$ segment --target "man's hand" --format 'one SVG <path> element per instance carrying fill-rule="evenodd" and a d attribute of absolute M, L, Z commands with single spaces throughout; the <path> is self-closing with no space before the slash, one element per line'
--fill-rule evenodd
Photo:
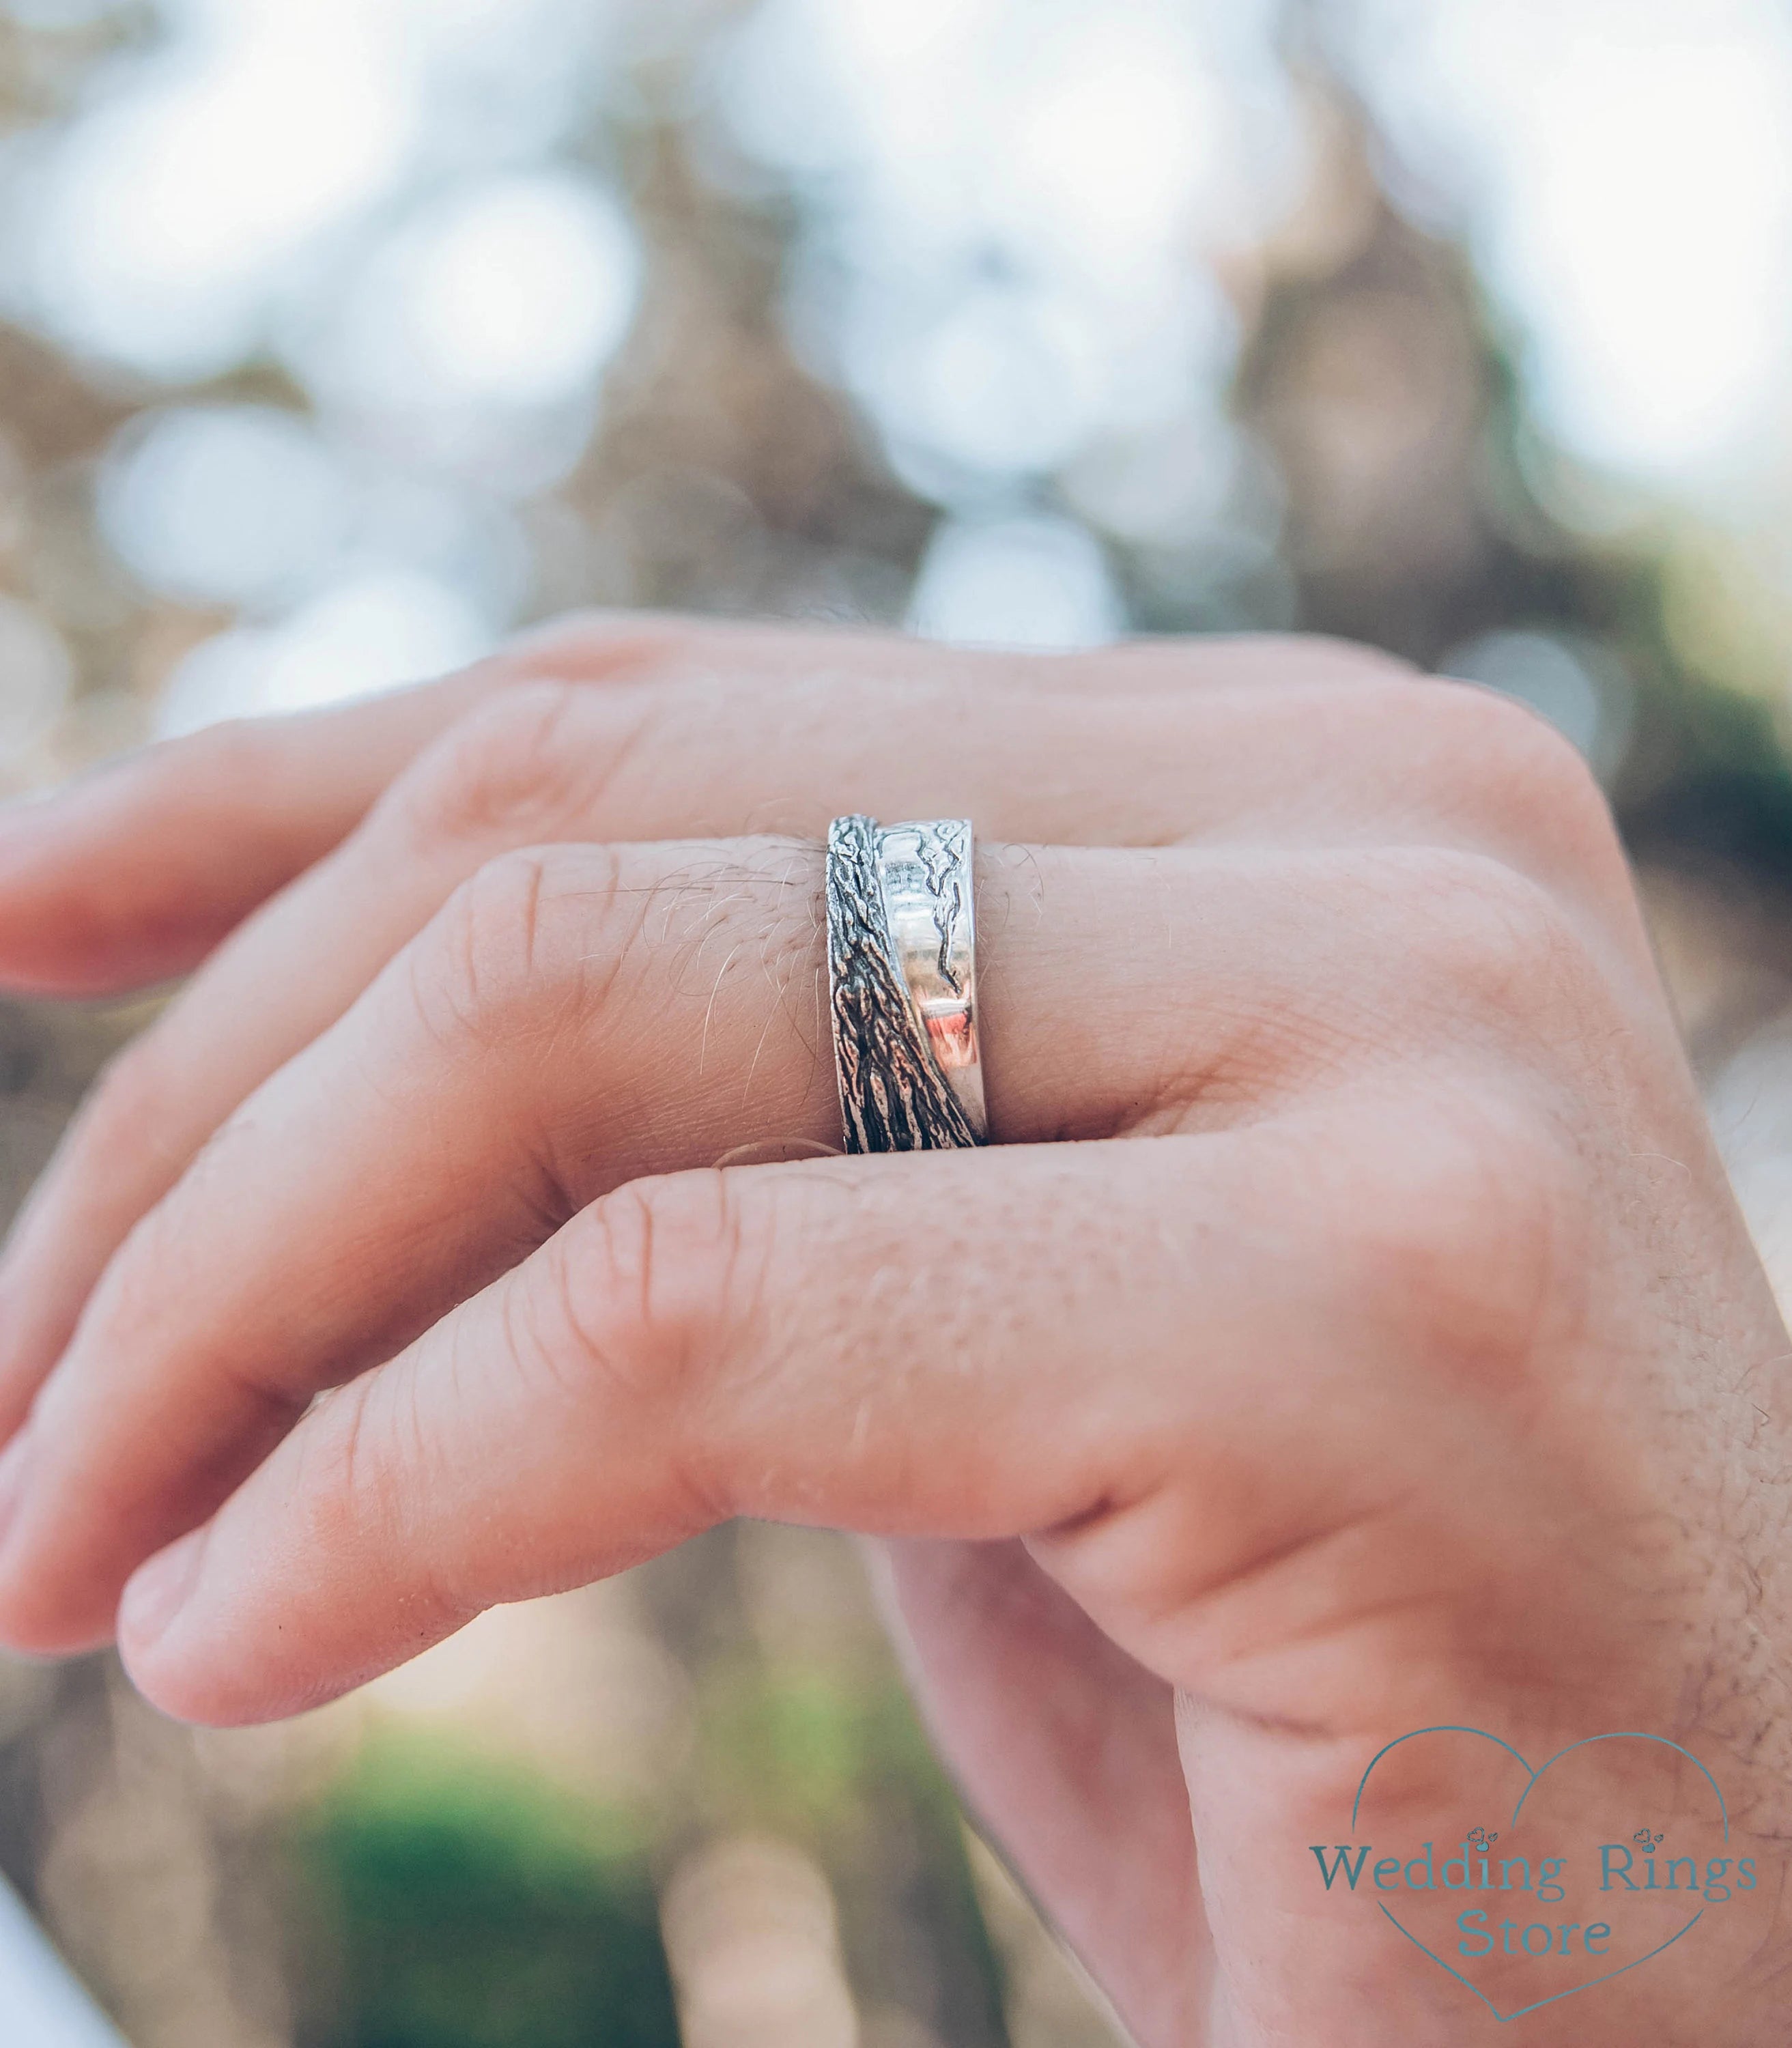
<path fill-rule="evenodd" d="M 1519 708 L 1323 642 L 1165 644 L 1063 659 L 964 656 L 876 638 L 576 621 L 464 677 L 333 713 L 208 733 L 138 758 L 0 826 L 0 974 L 21 989 L 92 993 L 206 964 L 100 1086 L 18 1225 L 0 1283 L 0 1640 L 55 1653 L 118 1637 L 136 1681 L 172 1713 L 226 1723 L 296 1712 L 411 1656 L 484 1608 L 612 1573 L 729 1515 L 823 1523 L 879 1537 L 924 1705 L 970 1798 L 1146 2044 L 1457 2044 L 1495 2024 L 1477 1994 L 1378 1915 L 1321 1887 L 1308 1845 L 1346 1842 L 1353 1789 L 1382 1745 L 1441 1723 L 1489 1729 L 1532 1759 L 1610 1729 L 1670 1736 L 1711 1767 L 1761 1883 L 1706 1938 L 1527 2019 L 1531 2043 L 1780 2042 L 1790 2026 L 1773 1933 L 1786 1821 L 1792 1612 L 1776 1551 L 1792 1507 L 1785 1334 L 1705 1131 L 1603 801 L 1567 745 Z M 837 1145 L 817 843 L 835 813 L 975 820 L 990 1151 L 717 1167 L 743 1147 Z M 1577 1817 L 1643 1786 L 1612 1745 L 1577 1781 Z M 1446 1821 L 1447 1788 L 1417 1771 L 1398 1785 L 1414 1843 Z"/>

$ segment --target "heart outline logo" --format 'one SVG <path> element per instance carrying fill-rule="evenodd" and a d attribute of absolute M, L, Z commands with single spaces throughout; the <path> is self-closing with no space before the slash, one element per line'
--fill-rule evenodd
<path fill-rule="evenodd" d="M 1576 1751 L 1608 1741 L 1639 1740 L 1654 1743 L 1675 1752 L 1697 1768 L 1712 1789 L 1722 1819 L 1724 1844 L 1728 1846 L 1730 1831 L 1727 1802 L 1714 1777 L 1701 1759 L 1670 1739 L 1640 1731 L 1613 1731 L 1584 1738 L 1568 1745 L 1535 1768 L 1514 1746 L 1487 1731 L 1464 1725 L 1445 1724 L 1410 1732 L 1383 1747 L 1366 1767 L 1352 1807 L 1351 1832 L 1356 1836 L 1362 1802 L 1371 1775 L 1383 1758 L 1406 1743 L 1430 1734 L 1467 1734 L 1491 1742 L 1511 1756 L 1527 1775 L 1527 1781 L 1514 1807 L 1507 1830 L 1515 1826 L 1531 1792 L 1553 1765 Z M 1604 1974 L 1503 2014 L 1484 1991 L 1461 1972 L 1453 1968 L 1398 1918 L 1383 1903 L 1377 1906 L 1390 1924 L 1441 1969 L 1478 1997 L 1501 2024 L 1627 1974 L 1672 1948 L 1705 1917 L 1703 1906 L 1677 1933 L 1646 1954 Z"/>

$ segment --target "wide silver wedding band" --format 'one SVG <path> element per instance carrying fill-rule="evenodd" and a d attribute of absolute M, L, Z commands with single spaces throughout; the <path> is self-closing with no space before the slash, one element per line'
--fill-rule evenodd
<path fill-rule="evenodd" d="M 866 1153 L 964 1148 L 986 1142 L 987 1124 L 977 1029 L 972 827 L 968 820 L 930 820 L 884 827 L 858 815 L 835 819 L 828 834 L 826 881 L 831 1022 L 848 1152 Z"/>

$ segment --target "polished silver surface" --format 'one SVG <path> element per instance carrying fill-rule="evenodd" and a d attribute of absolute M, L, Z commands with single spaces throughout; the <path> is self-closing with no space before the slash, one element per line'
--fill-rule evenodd
<path fill-rule="evenodd" d="M 875 844 L 889 938 L 916 1018 L 926 1038 L 936 1065 L 956 1095 L 979 1138 L 987 1136 L 987 1116 L 976 1025 L 975 990 L 975 928 L 972 825 L 968 820 L 934 820 L 896 825 L 876 832 Z"/>
<path fill-rule="evenodd" d="M 960 821 L 928 822 L 881 829 L 868 817 L 836 818 L 829 831 L 827 863 L 830 1014 L 847 1147 L 852 1153 L 963 1148 L 982 1144 L 987 1132 L 976 1026 L 974 938 L 970 825 Z"/>

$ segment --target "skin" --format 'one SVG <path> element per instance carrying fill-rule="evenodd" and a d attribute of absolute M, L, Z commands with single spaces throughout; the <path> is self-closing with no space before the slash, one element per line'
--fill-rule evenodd
<path fill-rule="evenodd" d="M 222 1724 L 297 1712 L 410 1657 L 491 1604 L 590 1581 L 739 1515 L 867 1534 L 925 1712 L 972 1806 L 1144 2044 L 1456 2044 L 1496 2023 L 1408 1941 L 1317 1891 L 1306 1844 L 1339 1841 L 1367 1760 L 1410 1729 L 1468 1723 L 1539 1757 L 1603 1730 L 1656 1730 L 1706 1760 L 1763 1879 L 1708 1938 L 1525 2021 L 1531 2043 L 1782 2042 L 1789 2026 L 1779 1907 L 1788 1809 L 1786 1336 L 1708 1135 L 1604 804 L 1571 749 L 1520 708 L 1328 642 L 1220 641 L 1049 658 L 963 654 L 877 638 L 588 618 L 452 681 L 324 715 L 223 729 L 148 752 L 0 824 L 0 977 L 37 993 L 88 994 L 200 972 L 99 1087 L 14 1231 L 0 1282 L 0 1641 L 50 1654 L 117 1639 L 135 1682 L 170 1714 Z M 817 842 L 841 811 L 976 820 L 987 1151 L 717 1166 L 743 1147 L 836 1147 Z M 1611 1744 L 1588 1751 L 1567 1807 L 1590 1828 L 1646 1790 L 1644 1767 Z M 1457 1825 L 1442 1777 L 1414 1768 L 1393 1786 L 1406 1833 Z"/>

